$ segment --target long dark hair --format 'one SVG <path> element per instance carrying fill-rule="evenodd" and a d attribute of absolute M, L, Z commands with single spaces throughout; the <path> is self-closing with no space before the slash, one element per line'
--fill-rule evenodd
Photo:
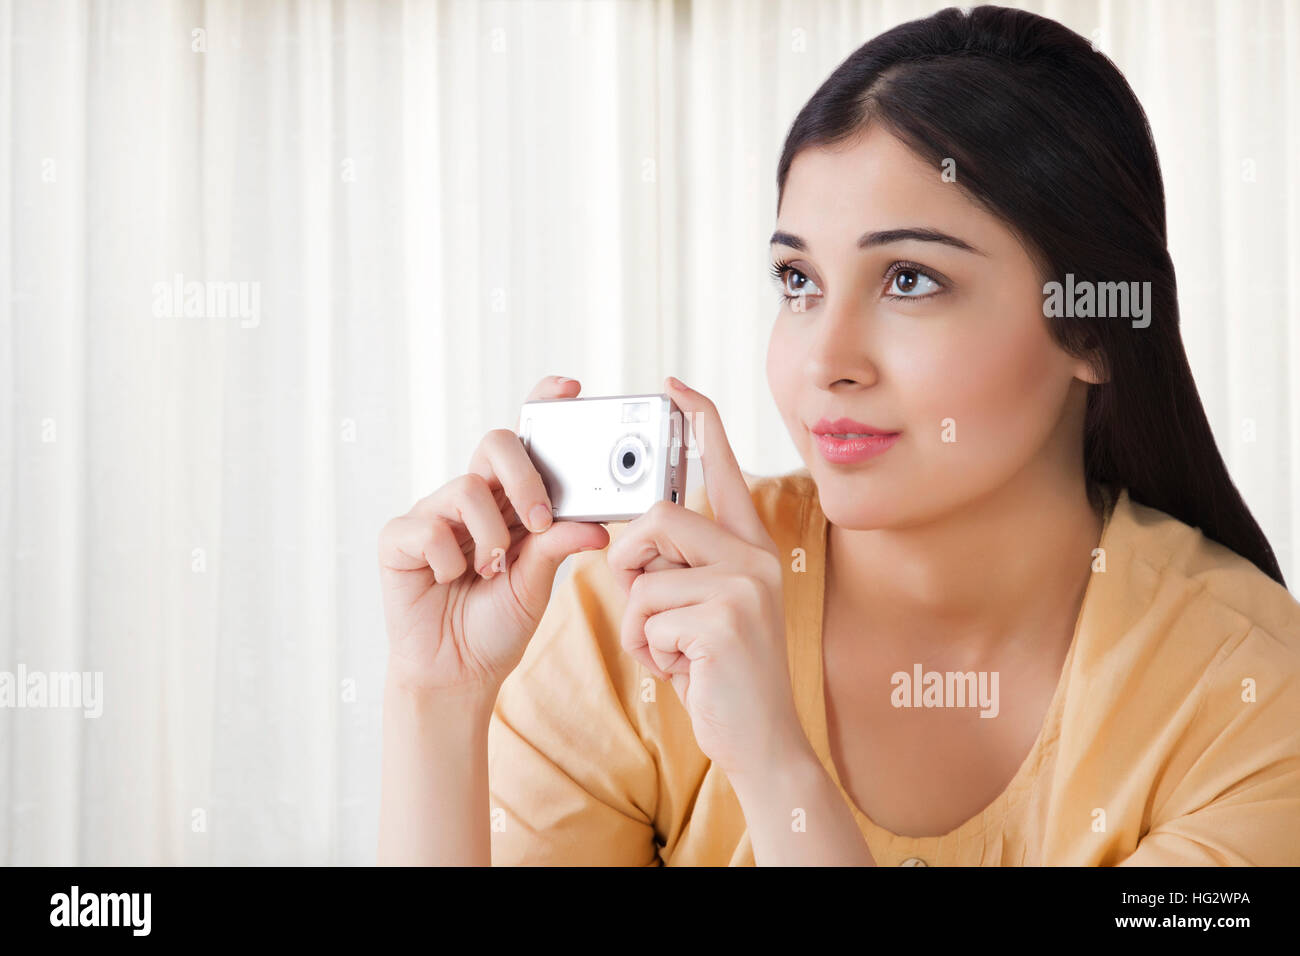
<path fill-rule="evenodd" d="M 1106 282 L 1150 282 L 1149 325 L 1137 328 L 1125 318 L 1046 317 L 1053 339 L 1071 355 L 1092 358 L 1106 381 L 1089 386 L 1084 434 L 1085 473 L 1091 495 L 1102 483 L 1128 488 L 1131 500 L 1167 513 L 1242 556 L 1284 587 L 1285 581 L 1270 544 L 1228 474 L 1201 403 L 1180 336 L 1175 271 L 1168 252 L 1163 181 L 1147 116 L 1118 68 L 1085 39 L 1055 21 L 1022 10 L 986 5 L 965 12 L 955 6 L 893 28 L 862 45 L 829 76 L 799 113 L 787 137 L 778 168 L 778 212 L 790 165 L 801 149 L 847 142 L 869 123 L 879 122 L 937 170 L 954 169 L 957 184 L 1011 228 L 1032 252 L 1045 281 Z"/>

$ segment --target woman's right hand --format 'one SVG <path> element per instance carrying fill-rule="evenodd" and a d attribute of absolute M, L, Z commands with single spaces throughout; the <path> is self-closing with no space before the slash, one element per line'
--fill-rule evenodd
<path fill-rule="evenodd" d="M 515 431 L 501 427 L 486 434 L 472 455 L 468 470 L 418 502 L 406 514 L 389 520 L 379 537 L 380 576 L 390 648 L 389 678 L 405 688 L 454 694 L 480 692 L 494 696 L 502 681 L 516 667 L 546 608 L 557 568 L 570 553 L 608 546 L 610 533 L 599 523 L 551 520 L 551 504 L 542 480 Z M 578 381 L 549 376 L 535 387 L 526 400 L 576 397 L 581 387 Z"/>

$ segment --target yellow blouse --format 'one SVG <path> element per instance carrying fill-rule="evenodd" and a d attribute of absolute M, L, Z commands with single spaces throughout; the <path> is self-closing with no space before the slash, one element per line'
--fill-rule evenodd
<path fill-rule="evenodd" d="M 1038 738 L 1006 789 L 982 811 L 946 834 L 911 838 L 884 830 L 857 808 L 841 784 L 829 752 L 821 653 L 826 522 L 811 475 L 804 469 L 779 477 L 746 476 L 756 508 L 783 554 L 806 548 L 804 571 L 788 560 L 784 586 L 792 684 L 800 719 L 819 758 L 853 812 L 878 865 L 1300 865 L 1300 602 L 1251 563 L 1166 514 L 1109 493 L 1102 540 L 1106 570 L 1095 564 L 1061 675 Z M 493 865 L 754 865 L 745 819 L 727 779 L 697 747 L 688 714 L 669 685 L 660 683 L 618 645 L 624 598 L 606 564 L 604 550 L 574 556 L 519 667 L 504 682 L 492 715 L 488 738 Z M 689 494 L 686 506 L 712 517 L 702 486 Z"/>

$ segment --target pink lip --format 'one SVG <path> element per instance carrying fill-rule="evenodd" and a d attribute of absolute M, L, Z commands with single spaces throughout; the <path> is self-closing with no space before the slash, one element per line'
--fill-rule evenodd
<path fill-rule="evenodd" d="M 870 433 L 876 435 L 885 435 L 898 434 L 898 432 L 888 429 L 876 427 L 843 417 L 832 420 L 823 417 L 812 426 L 811 430 L 814 434 L 833 433 Z"/>
<path fill-rule="evenodd" d="M 864 461 L 883 453 L 893 446 L 901 435 L 901 432 L 893 432 L 845 418 L 830 420 L 822 417 L 811 429 L 819 449 L 828 462 L 836 464 L 848 464 Z M 831 433 L 866 433 L 865 437 L 841 439 L 831 437 Z"/>

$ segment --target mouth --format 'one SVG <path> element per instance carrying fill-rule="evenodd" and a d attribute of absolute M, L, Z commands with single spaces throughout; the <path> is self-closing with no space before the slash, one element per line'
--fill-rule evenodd
<path fill-rule="evenodd" d="M 867 460 L 885 452 L 895 444 L 901 435 L 900 431 L 894 431 L 844 418 L 832 420 L 823 418 L 810 428 L 819 450 L 826 461 L 832 464 L 850 464 Z"/>

